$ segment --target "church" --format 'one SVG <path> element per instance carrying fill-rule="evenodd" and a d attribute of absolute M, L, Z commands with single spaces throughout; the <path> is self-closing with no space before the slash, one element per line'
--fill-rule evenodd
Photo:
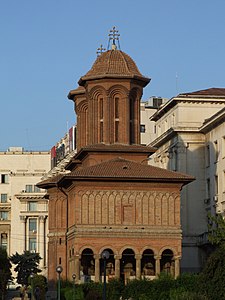
<path fill-rule="evenodd" d="M 57 277 L 56 268 L 62 266 L 62 279 L 72 280 L 72 275 L 75 274 L 76 284 L 91 280 L 95 282 L 102 281 L 103 273 L 103 261 L 102 254 L 106 249 L 109 254 L 106 264 L 107 281 L 113 278 L 119 278 L 125 281 L 136 278 L 154 278 L 163 271 L 171 274 L 175 277 L 179 276 L 182 252 L 181 247 L 182 235 L 180 217 L 180 194 L 182 187 L 194 180 L 192 176 L 152 166 L 148 164 L 149 157 L 157 150 L 152 147 L 140 145 L 140 103 L 144 87 L 149 83 L 150 79 L 142 75 L 133 59 L 119 48 L 117 31 L 113 28 L 110 38 L 111 48 L 104 52 L 100 51 L 99 55 L 91 68 L 78 82 L 78 87 L 69 92 L 68 98 L 74 102 L 75 111 L 77 115 L 77 152 L 68 163 L 66 167 L 67 173 L 54 176 L 40 182 L 38 186 L 47 190 L 49 204 L 48 281 L 55 281 Z"/>

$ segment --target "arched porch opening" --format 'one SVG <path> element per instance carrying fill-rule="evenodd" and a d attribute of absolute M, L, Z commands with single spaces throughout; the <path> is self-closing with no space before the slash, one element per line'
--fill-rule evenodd
<path fill-rule="evenodd" d="M 165 272 L 163 273 L 169 274 L 173 276 L 174 276 L 174 258 L 173 260 L 174 255 L 172 251 L 173 250 L 167 249 L 162 252 L 160 263 L 160 272 Z"/>
<path fill-rule="evenodd" d="M 108 251 L 109 253 L 109 257 L 106 261 L 106 280 L 108 281 L 114 278 L 115 276 L 115 264 L 114 253 L 111 249 L 107 248 L 102 251 Z M 101 257 L 100 262 L 100 268 L 101 280 L 103 283 L 104 277 L 104 261 Z"/>
<path fill-rule="evenodd" d="M 86 282 L 90 281 L 95 274 L 95 263 L 93 251 L 89 248 L 87 248 L 83 250 L 81 256 L 81 265 L 80 267 L 81 281 Z"/>
<path fill-rule="evenodd" d="M 129 281 L 128 280 L 134 279 L 136 274 L 136 263 L 135 254 L 133 250 L 128 248 L 129 249 L 125 249 L 122 254 L 122 258 L 120 262 L 120 278 L 122 278 L 124 280 L 125 284 Z"/>
<path fill-rule="evenodd" d="M 154 278 L 156 274 L 155 263 L 154 252 L 150 249 L 146 249 L 143 253 L 141 261 L 141 272 L 142 278 L 150 278 L 148 279 Z"/>

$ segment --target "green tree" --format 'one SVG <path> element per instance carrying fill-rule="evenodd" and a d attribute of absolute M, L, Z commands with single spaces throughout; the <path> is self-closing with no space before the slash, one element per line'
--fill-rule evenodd
<path fill-rule="evenodd" d="M 208 238 L 210 242 L 214 245 L 220 245 L 220 244 L 225 242 L 225 221 L 222 215 L 218 215 L 212 216 L 213 215 L 208 215 L 209 220 L 208 229 Z"/>
<path fill-rule="evenodd" d="M 6 250 L 0 247 L 0 291 L 1 299 L 5 299 L 5 295 L 7 287 L 7 283 L 11 280 L 12 280 L 11 265 L 9 258 L 8 258 Z"/>
<path fill-rule="evenodd" d="M 202 293 L 206 293 L 208 299 L 216 299 L 225 300 L 225 254 L 224 256 L 225 250 L 225 243 L 221 243 L 216 249 L 210 256 L 208 260 L 201 276 L 202 282 L 200 286 L 202 286 Z"/>
<path fill-rule="evenodd" d="M 29 251 L 24 251 L 24 253 L 22 254 L 18 254 L 17 252 L 9 258 L 11 262 L 17 266 L 14 269 L 15 272 L 17 272 L 17 281 L 18 283 L 24 285 L 22 286 L 27 286 L 28 284 L 28 280 L 31 273 L 36 274 L 42 271 L 38 268 L 38 266 L 41 258 L 39 254 L 37 253 L 32 253 Z"/>

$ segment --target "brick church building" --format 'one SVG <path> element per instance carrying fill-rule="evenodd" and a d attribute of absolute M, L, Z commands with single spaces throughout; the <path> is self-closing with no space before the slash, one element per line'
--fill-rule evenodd
<path fill-rule="evenodd" d="M 68 173 L 55 176 L 39 183 L 39 187 L 47 189 L 49 200 L 49 213 L 48 280 L 55 280 L 57 276 L 56 268 L 59 264 L 63 267 L 62 278 L 72 280 L 72 274 L 76 274 L 76 283 L 91 280 L 97 282 L 102 280 L 103 268 L 102 251 L 107 250 L 110 254 L 107 260 L 106 271 L 108 279 L 113 278 L 121 278 L 125 280 L 135 278 L 153 278 L 163 271 L 169 272 L 175 276 L 179 275 L 181 252 L 180 195 L 181 188 L 193 180 L 191 176 L 148 165 L 148 158 L 156 149 L 140 144 L 140 103 L 143 89 L 151 80 L 143 76 L 130 56 L 118 49 L 113 35 L 112 49 L 99 54 L 91 69 L 78 81 L 79 87 L 69 92 L 68 98 L 74 102 L 77 119 L 77 153 L 66 166 Z"/>

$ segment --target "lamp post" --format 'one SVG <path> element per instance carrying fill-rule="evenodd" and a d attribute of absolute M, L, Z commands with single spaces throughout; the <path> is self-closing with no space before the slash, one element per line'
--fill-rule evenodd
<path fill-rule="evenodd" d="M 33 282 L 34 274 L 32 273 L 30 274 L 31 284 L 31 300 L 33 300 L 34 296 L 34 289 Z"/>
<path fill-rule="evenodd" d="M 58 274 L 58 285 L 57 296 L 57 300 L 60 300 L 60 276 L 63 270 L 62 265 L 61 267 L 60 265 L 56 267 L 56 271 Z"/>
<path fill-rule="evenodd" d="M 101 255 L 102 259 L 103 259 L 104 269 L 104 277 L 103 292 L 103 300 L 106 300 L 106 260 L 109 259 L 110 254 L 109 251 L 105 250 L 104 250 Z"/>
<path fill-rule="evenodd" d="M 73 299 L 75 300 L 75 284 L 76 274 L 74 273 L 72 274 L 73 284 Z"/>

